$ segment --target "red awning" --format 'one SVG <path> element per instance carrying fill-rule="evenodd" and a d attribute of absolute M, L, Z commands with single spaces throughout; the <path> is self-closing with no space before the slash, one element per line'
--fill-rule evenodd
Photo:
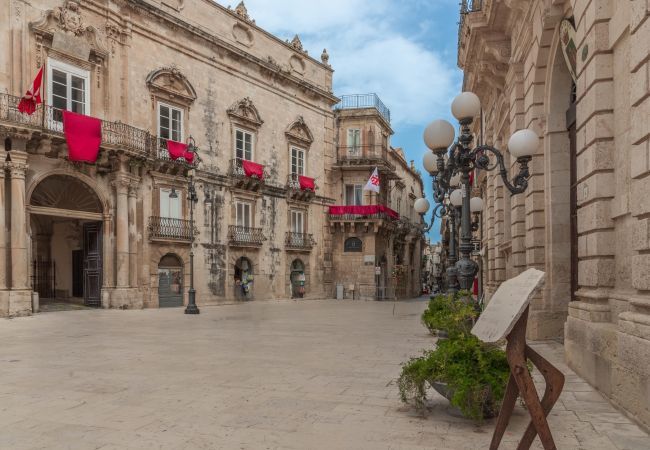
<path fill-rule="evenodd" d="M 383 205 L 348 205 L 346 206 L 329 206 L 329 215 L 338 215 L 351 214 L 364 216 L 382 213 L 386 213 L 390 218 L 399 219 L 399 214 L 395 211 Z"/>

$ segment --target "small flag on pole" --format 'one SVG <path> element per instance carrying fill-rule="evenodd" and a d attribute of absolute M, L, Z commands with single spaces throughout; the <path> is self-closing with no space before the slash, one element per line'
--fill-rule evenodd
<path fill-rule="evenodd" d="M 31 87 L 27 90 L 26 94 L 22 97 L 18 105 L 18 110 L 22 113 L 29 115 L 33 114 L 36 109 L 36 105 L 42 103 L 41 92 L 41 88 L 43 71 L 43 67 L 41 67 L 32 83 Z"/>
<path fill-rule="evenodd" d="M 365 190 L 372 191 L 378 193 L 380 192 L 380 180 L 377 168 L 375 168 L 370 178 L 366 184 L 363 189 Z"/>

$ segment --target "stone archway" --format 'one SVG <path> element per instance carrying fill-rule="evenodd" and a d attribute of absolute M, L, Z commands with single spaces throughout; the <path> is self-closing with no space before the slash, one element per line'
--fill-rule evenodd
<path fill-rule="evenodd" d="M 27 207 L 32 232 L 31 269 L 32 289 L 38 293 L 41 304 L 47 309 L 48 305 L 71 304 L 81 304 L 94 307 L 101 307 L 101 293 L 103 285 L 103 242 L 102 235 L 105 205 L 95 189 L 87 182 L 72 174 L 54 173 L 37 180 L 29 191 L 29 201 Z"/>
<path fill-rule="evenodd" d="M 252 260 L 245 256 L 241 256 L 234 262 L 233 269 L 233 275 L 234 297 L 239 300 L 251 300 L 253 297 L 254 275 L 254 266 Z"/>
<path fill-rule="evenodd" d="M 291 298 L 303 298 L 306 291 L 306 267 L 304 262 L 300 258 L 296 258 L 292 260 L 290 265 L 289 280 L 290 286 Z"/>
<path fill-rule="evenodd" d="M 168 253 L 160 259 L 158 266 L 158 291 L 159 307 L 178 307 L 183 306 L 184 277 L 183 262 L 179 256 L 173 253 Z"/>

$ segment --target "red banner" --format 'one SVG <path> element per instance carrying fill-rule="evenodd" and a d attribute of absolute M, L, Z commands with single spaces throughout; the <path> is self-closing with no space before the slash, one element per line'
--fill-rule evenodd
<path fill-rule="evenodd" d="M 68 147 L 68 156 L 71 161 L 78 161 L 94 163 L 97 159 L 101 142 L 101 121 L 96 118 L 63 110 L 63 117 L 64 133 Z"/>
<path fill-rule="evenodd" d="M 247 160 L 242 160 L 242 167 L 246 176 L 249 177 L 255 177 L 262 181 L 264 174 L 264 166 Z"/>
<path fill-rule="evenodd" d="M 182 157 L 189 163 L 192 164 L 194 157 L 194 153 L 187 151 L 187 144 L 182 143 L 177 141 L 167 140 L 167 149 L 171 159 L 175 160 Z"/>
<path fill-rule="evenodd" d="M 399 214 L 395 211 L 383 205 L 349 205 L 345 206 L 329 206 L 329 215 L 338 215 L 351 214 L 364 216 L 377 214 L 380 213 L 386 213 L 390 218 L 399 219 Z"/>
<path fill-rule="evenodd" d="M 300 186 L 301 190 L 309 190 L 313 192 L 315 191 L 315 182 L 313 178 L 311 178 L 304 176 L 298 176 Z"/>

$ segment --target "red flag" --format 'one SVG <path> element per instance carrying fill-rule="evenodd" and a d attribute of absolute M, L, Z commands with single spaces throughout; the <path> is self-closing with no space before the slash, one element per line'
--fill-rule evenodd
<path fill-rule="evenodd" d="M 298 175 L 299 183 L 301 190 L 309 190 L 313 192 L 315 191 L 315 183 L 313 178 L 311 178 L 304 176 L 299 176 Z"/>
<path fill-rule="evenodd" d="M 249 177 L 256 177 L 260 180 L 262 180 L 264 175 L 263 170 L 264 172 L 264 166 L 247 160 L 242 160 L 242 167 L 246 176 Z"/>
<path fill-rule="evenodd" d="M 43 67 L 41 67 L 38 72 L 33 82 L 31 87 L 27 90 L 26 94 L 22 97 L 18 105 L 18 110 L 22 113 L 30 115 L 34 113 L 36 109 L 36 105 L 42 103 L 41 92 L 42 79 L 43 71 Z"/>
<path fill-rule="evenodd" d="M 68 147 L 68 156 L 71 161 L 80 161 L 94 163 L 97 159 L 101 142 L 101 121 L 96 118 L 63 110 L 63 119 L 64 133 Z"/>

